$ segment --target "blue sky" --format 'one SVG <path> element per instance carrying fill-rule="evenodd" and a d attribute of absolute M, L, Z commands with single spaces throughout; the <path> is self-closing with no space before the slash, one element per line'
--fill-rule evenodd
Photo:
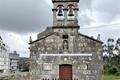
<path fill-rule="evenodd" d="M 2 37 L 5 43 L 10 47 L 11 51 L 13 51 L 15 50 L 23 56 L 29 56 L 29 51 L 28 47 L 29 47 L 28 43 L 29 39 L 29 36 L 32 36 L 34 41 L 36 38 L 38 33 L 42 32 L 47 26 L 52 26 L 52 4 L 51 0 L 0 0 L 0 34 Z M 99 33 L 100 35 L 101 33 L 101 40 L 105 42 L 109 37 L 117 39 L 118 38 L 120 38 L 120 5 L 119 7 L 120 0 L 80 0 L 79 7 L 80 9 L 79 14 L 79 18 L 78 16 L 80 28 L 79 32 L 85 34 L 89 36 L 94 36 L 95 39 Z"/>

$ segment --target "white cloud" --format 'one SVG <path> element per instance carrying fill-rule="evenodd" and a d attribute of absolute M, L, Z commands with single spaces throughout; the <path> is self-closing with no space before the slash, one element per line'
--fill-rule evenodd
<path fill-rule="evenodd" d="M 52 0 L 45 0 L 48 5 L 50 5 L 50 7 L 54 7 L 53 6 Z"/>
<path fill-rule="evenodd" d="M 8 44 L 12 51 L 15 50 L 17 50 L 21 55 L 22 56 L 28 56 L 29 54 L 29 49 L 28 51 L 29 44 L 28 46 L 29 36 L 31 35 L 35 41 L 37 33 L 43 31 L 46 27 L 47 25 L 51 25 L 52 23 L 52 10 L 51 12 L 52 6 L 52 0 L 11 0 L 1 0 L 0 3 L 0 35 L 2 35 L 4 42 Z M 118 38 L 120 33 L 120 5 L 119 7 L 120 0 L 80 0 L 79 7 L 80 7 L 79 16 L 79 22 L 81 27 L 80 32 L 90 36 L 95 36 L 95 39 L 99 33 L 100 35 L 101 33 L 101 39 L 105 41 L 106 39 L 110 37 L 114 38 Z"/>
<path fill-rule="evenodd" d="M 35 37 L 32 38 L 35 40 L 36 38 L 35 34 L 36 36 L 36 33 L 32 33 L 24 35 L 21 35 L 16 33 L 3 31 L 0 31 L 0 33 L 3 39 L 7 46 L 8 45 L 10 48 L 10 52 L 13 52 L 14 50 L 18 52 L 20 55 L 20 56 L 24 56 L 29 57 L 29 48 L 28 50 L 29 44 L 28 46 L 29 41 L 29 37 L 30 35 Z"/>
<path fill-rule="evenodd" d="M 98 13 L 94 16 L 97 16 L 99 21 L 107 22 L 111 22 L 117 15 L 120 15 L 120 5 L 119 7 L 120 0 L 93 0 L 92 3 L 92 7 L 93 13 L 94 11 Z"/>
<path fill-rule="evenodd" d="M 5 30 L 6 30 L 22 34 L 24 33 L 35 32 L 40 30 L 46 27 L 43 26 L 47 26 L 52 24 L 52 12 L 51 8 L 45 0 L 0 0 L 0 26 L 1 24 L 0 29 Z"/>

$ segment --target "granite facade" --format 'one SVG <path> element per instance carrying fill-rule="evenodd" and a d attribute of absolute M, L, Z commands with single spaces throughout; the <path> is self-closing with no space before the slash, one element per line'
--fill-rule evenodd
<path fill-rule="evenodd" d="M 49 79 L 54 79 L 54 78 L 58 79 L 59 77 L 59 65 L 62 64 L 71 64 L 72 66 L 73 74 L 73 78 L 76 78 L 80 80 L 102 80 L 103 69 L 102 62 L 102 44 L 101 42 L 90 37 L 88 37 L 84 35 L 80 34 L 77 31 L 76 33 L 76 29 L 72 31 L 72 33 L 71 34 L 71 29 L 66 29 L 67 33 L 69 37 L 68 39 L 63 39 L 63 35 L 65 35 L 65 33 L 63 32 L 61 32 L 61 28 L 60 30 L 52 30 L 55 32 L 50 35 L 40 39 L 40 40 L 37 41 L 30 44 L 31 58 L 31 64 L 30 71 L 33 77 L 33 80 L 41 80 L 46 78 Z M 92 56 L 87 55 L 85 56 L 49 56 L 43 56 L 40 54 L 92 54 Z M 63 41 L 66 40 L 68 41 L 68 49 L 64 50 L 63 47 Z M 39 37 L 37 38 L 39 39 Z"/>
<path fill-rule="evenodd" d="M 99 40 L 92 37 L 89 37 L 78 32 L 80 26 L 78 26 L 78 9 L 79 11 L 78 4 L 79 0 L 53 0 L 54 7 L 53 8 L 53 25 L 52 27 L 48 27 L 46 30 L 41 33 L 38 34 L 37 40 L 33 41 L 32 40 L 31 36 L 30 39 L 30 48 L 29 46 L 30 52 L 30 61 L 31 59 L 30 66 L 30 71 L 32 78 L 32 80 L 58 80 L 59 78 L 59 66 L 63 64 L 68 64 L 72 65 L 72 78 L 75 80 L 103 80 L 102 78 L 103 72 L 102 53 L 102 42 Z M 58 17 L 61 17 L 61 19 L 58 19 Z M 73 16 L 68 16 L 71 15 Z"/>

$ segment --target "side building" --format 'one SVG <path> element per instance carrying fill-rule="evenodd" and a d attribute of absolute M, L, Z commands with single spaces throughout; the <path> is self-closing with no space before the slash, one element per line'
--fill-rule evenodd
<path fill-rule="evenodd" d="M 0 73 L 9 73 L 9 49 L 7 45 L 6 47 L 6 45 L 3 41 L 1 35 L 0 38 Z"/>
<path fill-rule="evenodd" d="M 10 65 L 10 72 L 12 73 L 16 73 L 18 70 L 18 65 L 19 59 L 19 55 L 15 50 L 13 53 L 9 53 Z"/>

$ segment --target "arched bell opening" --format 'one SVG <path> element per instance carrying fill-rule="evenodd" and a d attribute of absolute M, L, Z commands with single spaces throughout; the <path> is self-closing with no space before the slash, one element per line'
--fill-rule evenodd
<path fill-rule="evenodd" d="M 57 6 L 57 11 L 56 16 L 57 14 L 57 20 L 64 20 L 64 10 L 63 12 L 64 6 L 61 4 Z"/>
<path fill-rule="evenodd" d="M 73 4 L 69 4 L 68 7 L 68 13 L 67 14 L 68 20 L 74 20 L 75 17 L 74 6 Z"/>

